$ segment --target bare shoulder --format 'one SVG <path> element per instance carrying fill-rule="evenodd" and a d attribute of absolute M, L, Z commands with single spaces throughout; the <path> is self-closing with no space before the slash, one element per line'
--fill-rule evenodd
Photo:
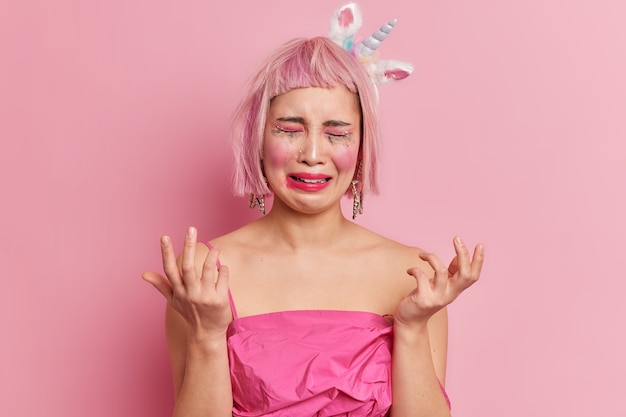
<path fill-rule="evenodd" d="M 354 233 L 355 241 L 360 243 L 355 244 L 354 253 L 361 259 L 360 264 L 368 266 L 369 270 L 377 277 L 376 281 L 371 284 L 385 286 L 378 291 L 384 291 L 390 299 L 394 299 L 396 303 L 415 288 L 415 279 L 406 272 L 411 268 L 418 267 L 428 274 L 433 273 L 428 263 L 422 260 L 419 255 L 423 250 L 418 247 L 407 245 L 384 236 L 362 227 L 358 226 Z"/>
<path fill-rule="evenodd" d="M 220 252 L 220 260 L 222 264 L 229 265 L 243 253 L 257 242 L 257 231 L 258 227 L 254 221 L 242 227 L 223 235 L 211 238 L 206 244 L 211 247 L 219 248 Z M 208 251 L 208 246 L 205 250 Z"/>
<path fill-rule="evenodd" d="M 369 248 L 362 249 L 369 249 L 369 253 L 374 254 L 379 257 L 386 259 L 401 268 L 407 269 L 413 267 L 420 267 L 427 271 L 431 269 L 428 263 L 422 260 L 418 255 L 425 251 L 419 247 L 407 245 L 376 233 L 365 228 L 361 228 L 364 242 Z"/>

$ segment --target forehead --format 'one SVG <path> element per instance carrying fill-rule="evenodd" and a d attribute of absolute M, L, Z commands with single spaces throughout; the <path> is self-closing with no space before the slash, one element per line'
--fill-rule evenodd
<path fill-rule="evenodd" d="M 360 107 L 356 95 L 343 87 L 338 86 L 331 88 L 312 87 L 295 89 L 280 95 L 273 98 L 270 104 L 269 114 L 270 118 L 288 116 L 297 116 L 307 118 L 329 118 L 360 119 Z"/>

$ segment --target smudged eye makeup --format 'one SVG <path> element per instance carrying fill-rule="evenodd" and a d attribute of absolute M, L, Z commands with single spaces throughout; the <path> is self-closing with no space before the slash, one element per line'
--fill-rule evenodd
<path fill-rule="evenodd" d="M 274 132 L 278 134 L 284 134 L 291 137 L 304 132 L 304 128 L 295 128 L 282 126 L 276 123 L 275 127 Z"/>
<path fill-rule="evenodd" d="M 349 130 L 337 130 L 334 126 L 331 128 L 326 128 L 324 131 L 324 135 L 332 142 L 340 140 L 346 140 L 352 138 L 352 132 Z M 299 133 L 304 133 L 305 129 L 302 127 L 293 127 L 285 126 L 280 124 L 276 124 L 274 130 L 274 134 L 281 134 L 285 135 L 289 137 L 296 137 Z"/>

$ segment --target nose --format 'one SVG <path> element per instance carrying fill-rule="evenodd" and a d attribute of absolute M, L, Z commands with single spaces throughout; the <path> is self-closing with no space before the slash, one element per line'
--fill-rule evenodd
<path fill-rule="evenodd" d="M 325 138 L 322 131 L 313 132 L 315 131 L 311 131 L 304 137 L 299 150 L 298 161 L 311 166 L 325 162 Z"/>

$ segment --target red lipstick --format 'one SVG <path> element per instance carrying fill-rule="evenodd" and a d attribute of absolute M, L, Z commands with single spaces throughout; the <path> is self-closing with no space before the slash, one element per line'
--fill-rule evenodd
<path fill-rule="evenodd" d="M 297 173 L 292 173 L 287 176 L 287 186 L 290 188 L 294 188 L 303 190 L 308 191 L 318 191 L 328 186 L 332 177 L 324 174 L 301 172 Z"/>

